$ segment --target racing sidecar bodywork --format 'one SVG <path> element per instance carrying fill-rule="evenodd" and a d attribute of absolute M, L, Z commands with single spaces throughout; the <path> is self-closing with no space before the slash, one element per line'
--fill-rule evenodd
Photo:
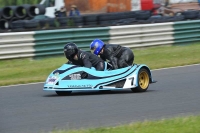
<path fill-rule="evenodd" d="M 53 71 L 48 77 L 44 85 L 44 86 L 43 90 L 48 91 L 54 91 L 59 95 L 65 95 L 69 94 L 73 91 L 82 90 L 82 91 L 87 90 L 107 90 L 126 89 L 130 89 L 135 92 L 143 92 L 147 90 L 149 86 L 150 83 L 154 83 L 150 69 L 146 65 L 142 64 L 135 64 L 131 66 L 128 67 L 115 70 L 96 71 L 96 70 L 78 66 L 66 64 L 65 64 L 58 68 L 59 69 Z"/>

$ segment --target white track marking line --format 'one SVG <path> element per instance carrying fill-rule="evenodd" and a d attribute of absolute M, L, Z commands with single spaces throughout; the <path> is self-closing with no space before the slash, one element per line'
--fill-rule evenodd
<path fill-rule="evenodd" d="M 44 84 L 44 82 L 35 82 L 37 83 L 33 83 L 21 84 L 14 85 L 4 86 L 0 86 L 0 88 L 4 88 L 13 87 L 20 86 L 31 85 Z"/>
<path fill-rule="evenodd" d="M 172 67 L 164 68 L 156 69 L 150 70 L 153 71 L 162 70 L 169 69 L 180 68 L 187 67 L 200 65 L 200 64 L 194 64 L 190 65 L 186 65 L 182 66 Z"/>
<path fill-rule="evenodd" d="M 4 86 L 0 86 L 0 88 L 4 88 L 13 87 L 19 86 L 32 85 L 40 84 L 44 84 L 44 82 L 37 82 L 35 83 L 21 84 L 14 85 Z M 174 67 L 164 68 L 158 69 L 154 69 L 150 71 L 156 71 L 168 69 L 180 68 L 184 67 L 188 67 L 193 66 L 200 65 L 200 64 L 194 64 L 190 65 L 180 66 Z"/>

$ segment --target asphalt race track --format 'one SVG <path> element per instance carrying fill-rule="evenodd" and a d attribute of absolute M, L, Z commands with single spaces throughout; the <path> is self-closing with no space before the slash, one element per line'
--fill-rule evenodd
<path fill-rule="evenodd" d="M 58 128 L 64 129 L 110 126 L 132 122 L 137 121 L 166 118 L 177 116 L 181 116 L 195 114 L 193 115 L 200 114 L 200 65 L 196 65 L 167 69 L 156 70 L 152 71 L 154 79 L 159 81 L 155 84 L 151 84 L 147 92 L 143 93 L 133 93 L 129 90 L 121 91 L 114 91 L 105 93 L 95 92 L 76 92 L 69 96 L 58 96 L 53 92 L 44 92 L 42 89 L 44 84 L 34 84 L 14 86 L 4 87 L 0 87 L 0 133 L 39 133 L 51 131 Z"/>

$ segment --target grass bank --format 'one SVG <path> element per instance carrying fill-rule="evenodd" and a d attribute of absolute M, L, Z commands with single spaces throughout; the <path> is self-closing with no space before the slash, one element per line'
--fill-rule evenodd
<path fill-rule="evenodd" d="M 50 133 L 199 133 L 200 131 L 200 116 L 186 116 L 188 117 L 183 117 L 168 119 L 164 119 L 156 121 L 148 121 L 133 123 L 131 124 L 114 127 L 100 128 L 89 129 L 83 130 L 78 130 L 64 131 L 66 130 L 54 131 Z"/>
<path fill-rule="evenodd" d="M 66 60 L 63 55 L 59 57 L 42 59 L 32 60 L 34 59 L 24 59 L 4 60 L 0 60 L 0 86 L 16 84 L 28 83 L 35 82 L 44 82 L 49 73 L 60 66 L 64 63 L 66 62 Z M 155 47 L 147 48 L 134 49 L 135 59 L 134 63 L 140 64 L 144 64 L 148 65 L 151 69 L 163 68 L 168 67 L 184 65 L 200 63 L 200 44 L 193 44 L 195 45 L 181 46 L 159 46 Z"/>

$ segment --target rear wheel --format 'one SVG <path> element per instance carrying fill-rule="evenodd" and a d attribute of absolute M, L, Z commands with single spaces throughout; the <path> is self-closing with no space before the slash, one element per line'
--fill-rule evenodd
<path fill-rule="evenodd" d="M 140 70 L 138 74 L 138 82 L 137 80 L 138 84 L 138 87 L 130 89 L 134 92 L 144 92 L 148 89 L 150 81 L 150 75 L 148 71 L 144 68 L 140 69 Z"/>
<path fill-rule="evenodd" d="M 62 96 L 66 96 L 70 94 L 71 94 L 72 91 L 56 91 L 57 95 Z"/>

